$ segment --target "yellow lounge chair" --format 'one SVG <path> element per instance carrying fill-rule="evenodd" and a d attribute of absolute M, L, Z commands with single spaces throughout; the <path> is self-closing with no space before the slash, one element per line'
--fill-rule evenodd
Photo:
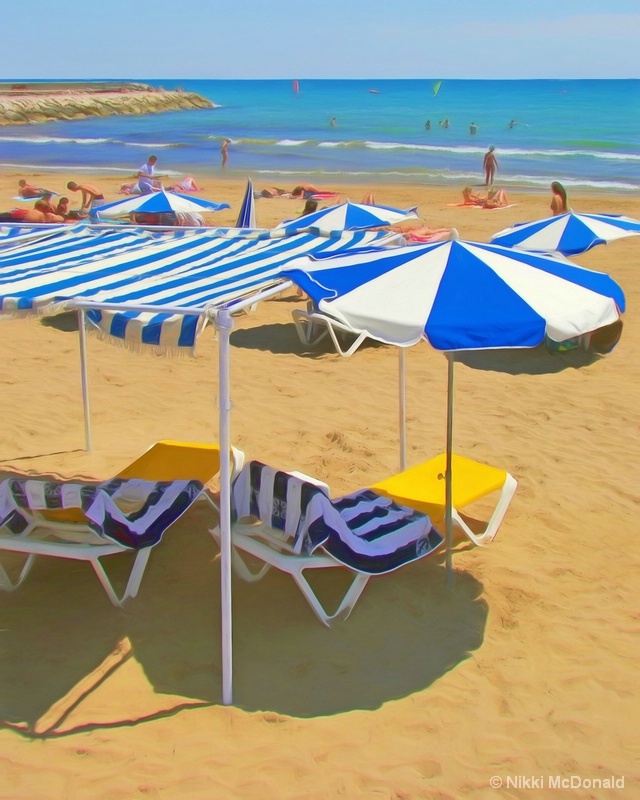
<path fill-rule="evenodd" d="M 495 537 L 517 487 L 517 481 L 506 471 L 454 454 L 452 461 L 452 519 L 475 545 L 483 545 Z M 442 454 L 432 459 L 372 485 L 373 490 L 402 504 L 428 515 L 437 526 L 445 517 L 445 481 L 446 455 Z M 500 496 L 493 512 L 482 533 L 474 533 L 458 512 L 474 503 L 498 491 Z"/>
<path fill-rule="evenodd" d="M 6 515 L 0 526 L 0 550 L 23 553 L 27 558 L 15 583 L 0 564 L 0 588 L 11 591 L 19 587 L 28 575 L 36 557 L 41 555 L 89 561 L 112 604 L 121 607 L 126 600 L 137 595 L 152 546 L 160 540 L 161 533 L 139 545 L 110 538 L 84 513 L 85 505 L 73 504 L 71 492 L 76 492 L 79 499 L 86 489 L 95 495 L 96 484 L 72 482 L 11 479 L 0 485 L 6 501 L 15 493 L 7 484 L 29 492 L 27 499 L 16 506 L 16 513 Z M 136 494 L 148 498 L 152 488 L 157 496 L 165 491 L 172 495 L 172 508 L 162 511 L 168 521 L 164 526 L 150 510 L 149 521 L 156 529 L 168 527 L 199 497 L 207 499 L 215 507 L 215 503 L 202 489 L 218 473 L 220 466 L 220 446 L 165 440 L 155 444 L 141 456 L 99 487 L 108 487 L 107 507 L 112 498 L 118 508 L 108 507 L 105 514 L 123 512 L 122 523 L 133 522 L 139 513 L 127 516 L 126 503 L 137 502 Z M 124 593 L 118 596 L 100 561 L 104 556 L 135 550 L 136 554 Z M 244 455 L 234 448 L 231 454 L 233 476 L 243 467 Z M 56 500 L 62 507 L 46 508 L 47 492 L 57 492 Z"/>

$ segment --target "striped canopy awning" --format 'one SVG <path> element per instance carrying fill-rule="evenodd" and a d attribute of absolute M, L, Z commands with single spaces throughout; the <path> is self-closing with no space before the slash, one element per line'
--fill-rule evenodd
<path fill-rule="evenodd" d="M 251 295 L 283 280 L 279 274 L 286 263 L 302 255 L 329 253 L 365 247 L 377 242 L 385 234 L 370 232 L 357 232 L 328 237 L 272 231 L 239 232 L 233 229 L 210 229 L 158 232 L 135 228 L 103 228 L 78 225 L 0 252 L 0 312 L 4 314 L 56 313 L 74 308 L 78 300 L 105 305 L 123 305 L 116 310 L 91 309 L 87 315 L 101 333 L 134 348 L 143 345 L 154 346 L 166 351 L 193 347 L 206 319 L 201 316 L 165 313 L 159 309 L 171 307 L 200 309 L 210 306 L 220 306 Z M 127 306 L 158 306 L 159 313 L 140 313 L 126 310 Z"/>

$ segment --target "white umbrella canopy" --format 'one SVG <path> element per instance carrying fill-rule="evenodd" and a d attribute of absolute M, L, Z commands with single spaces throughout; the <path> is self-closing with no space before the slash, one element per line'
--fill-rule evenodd
<path fill-rule="evenodd" d="M 565 214 L 531 222 L 519 224 L 496 233 L 491 240 L 493 244 L 539 252 L 557 252 L 567 255 L 575 255 L 585 252 L 598 244 L 605 244 L 626 237 L 640 234 L 640 221 L 625 216 L 601 214 L 582 214 L 570 212 Z"/>
<path fill-rule="evenodd" d="M 425 338 L 434 348 L 448 353 L 508 348 L 533 348 L 549 339 L 559 343 L 590 333 L 618 322 L 626 304 L 622 290 L 608 275 L 588 270 L 562 259 L 492 245 L 454 240 L 422 246 L 391 248 L 328 258 L 305 257 L 291 261 L 281 275 L 295 281 L 321 311 L 378 341 L 407 348 Z M 451 502 L 451 471 L 453 412 L 453 357 L 449 361 L 446 492 L 447 574 L 451 580 L 452 513 Z"/>
<path fill-rule="evenodd" d="M 162 190 L 149 194 L 141 195 L 101 206 L 91 213 L 98 219 L 116 219 L 134 213 L 188 213 L 208 211 L 216 211 L 231 207 L 226 203 L 219 203 Z"/>
<path fill-rule="evenodd" d="M 405 211 L 388 207 L 353 203 L 349 202 L 317 211 L 294 220 L 288 220 L 278 225 L 276 229 L 285 229 L 290 232 L 298 230 L 307 230 L 324 235 L 337 231 L 345 231 L 362 230 L 390 225 L 411 219 L 418 219 L 417 215 L 413 209 Z"/>

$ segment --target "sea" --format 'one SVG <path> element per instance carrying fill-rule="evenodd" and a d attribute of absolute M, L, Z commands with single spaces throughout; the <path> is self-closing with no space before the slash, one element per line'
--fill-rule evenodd
<path fill-rule="evenodd" d="M 168 176 L 212 176 L 221 173 L 221 142 L 229 138 L 227 176 L 251 177 L 257 187 L 276 186 L 287 189 L 303 181 L 330 191 L 333 182 L 367 184 L 373 189 L 384 183 L 430 184 L 460 186 L 483 184 L 482 160 L 489 146 L 494 145 L 499 165 L 497 184 L 507 187 L 545 191 L 553 179 L 572 189 L 636 193 L 640 187 L 640 80 L 295 80 L 152 80 L 130 78 L 157 87 L 197 92 L 215 103 L 211 109 L 52 122 L 0 128 L 0 167 L 31 173 L 35 171 L 61 171 L 70 176 L 86 172 L 131 176 L 151 153 L 158 156 L 158 172 Z"/>

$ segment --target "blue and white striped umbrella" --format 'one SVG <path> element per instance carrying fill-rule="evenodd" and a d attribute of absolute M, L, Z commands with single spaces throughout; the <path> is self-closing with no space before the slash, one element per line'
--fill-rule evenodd
<path fill-rule="evenodd" d="M 531 348 L 543 342 L 546 336 L 555 341 L 564 341 L 617 322 L 625 304 L 623 292 L 609 276 L 584 269 L 563 260 L 497 246 L 455 240 L 418 247 L 405 247 L 320 259 L 305 257 L 289 263 L 281 273 L 296 282 L 314 301 L 318 309 L 353 329 L 380 341 L 404 347 L 415 344 L 424 338 L 441 351 L 475 350 L 489 348 Z M 446 465 L 446 507 L 447 577 L 452 580 L 452 490 L 453 360 L 449 360 Z"/>
<path fill-rule="evenodd" d="M 236 222 L 236 228 L 243 228 L 256 229 L 255 202 L 252 181 L 248 177 L 245 194 L 243 200 Z"/>
<path fill-rule="evenodd" d="M 294 220 L 288 220 L 278 225 L 276 229 L 285 229 L 289 232 L 304 230 L 308 230 L 313 233 L 325 235 L 338 231 L 347 231 L 362 230 L 395 224 L 410 219 L 416 219 L 417 215 L 414 210 L 405 211 L 383 206 L 376 206 L 347 202 L 342 204 L 317 211 Z"/>
<path fill-rule="evenodd" d="M 585 252 L 598 244 L 604 244 L 621 238 L 640 234 L 640 221 L 623 216 L 600 214 L 581 214 L 571 212 L 564 214 L 532 222 L 519 224 L 499 232 L 492 237 L 491 242 L 497 245 L 539 252 L 557 252 L 567 255 L 575 255 Z"/>
<path fill-rule="evenodd" d="M 364 331 L 373 339 L 401 346 L 412 346 L 425 336 L 435 349 L 449 351 L 494 348 L 533 347 L 543 342 L 546 336 L 559 343 L 616 322 L 626 303 L 622 290 L 608 275 L 585 269 L 563 260 L 493 245 L 454 240 L 417 247 L 403 247 L 329 258 L 307 257 L 288 263 L 283 274 L 296 282 L 316 304 L 319 309 L 358 331 Z"/>
<path fill-rule="evenodd" d="M 141 195 L 101 206 L 91 213 L 98 219 L 116 219 L 134 213 L 175 213 L 213 211 L 230 208 L 228 203 L 218 203 L 211 201 L 163 190 L 149 194 Z"/>

